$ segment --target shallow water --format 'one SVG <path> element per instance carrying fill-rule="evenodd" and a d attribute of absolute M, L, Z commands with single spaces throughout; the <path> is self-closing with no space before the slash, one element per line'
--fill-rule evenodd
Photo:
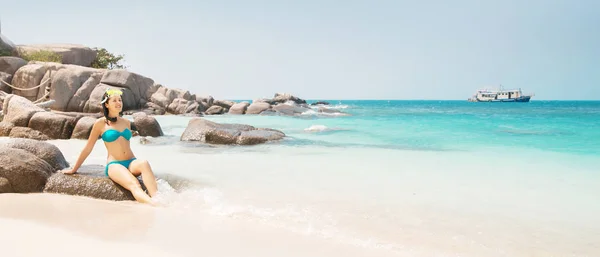
<path fill-rule="evenodd" d="M 358 249 L 367 256 L 389 255 L 408 256 L 597 256 L 600 252 L 600 204 L 596 198 L 600 194 L 598 165 L 600 161 L 600 102 L 533 102 L 525 104 L 412 101 L 387 102 L 357 101 L 336 102 L 334 107 L 353 115 L 346 117 L 319 116 L 311 112 L 299 117 L 229 115 L 204 117 L 217 122 L 240 123 L 283 130 L 288 136 L 284 141 L 255 146 L 209 146 L 178 141 L 190 117 L 157 116 L 166 136 L 152 139 L 150 144 L 139 144 L 139 138 L 132 139 L 132 147 L 138 158 L 148 159 L 159 178 L 160 198 L 174 214 L 170 218 L 194 228 L 195 217 L 213 217 L 229 225 L 242 220 L 260 227 L 283 231 L 329 244 L 339 244 Z M 85 142 L 81 140 L 54 140 L 70 163 L 74 163 Z M 105 163 L 106 151 L 99 141 L 85 165 Z"/>

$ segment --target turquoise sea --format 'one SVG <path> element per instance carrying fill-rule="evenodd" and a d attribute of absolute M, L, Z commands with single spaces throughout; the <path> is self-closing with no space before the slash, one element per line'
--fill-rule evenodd
<path fill-rule="evenodd" d="M 597 242 L 600 237 L 600 146 L 600 101 L 534 101 L 527 103 L 472 103 L 464 101 L 370 101 L 326 100 L 331 103 L 330 107 L 351 115 L 345 116 L 318 113 L 316 107 L 298 116 L 236 115 L 215 115 L 202 118 L 222 123 L 239 123 L 282 130 L 288 136 L 281 141 L 252 146 L 212 146 L 178 141 L 191 117 L 177 116 L 156 116 L 166 136 L 150 139 L 146 145 L 132 138 L 132 148 L 137 158 L 148 159 L 159 180 L 159 198 L 167 207 L 152 225 L 156 232 L 148 232 L 139 241 L 159 249 L 194 257 L 208 248 L 238 256 L 270 251 L 269 256 L 339 256 L 599 256 L 600 246 Z M 86 142 L 82 140 L 54 140 L 69 162 L 74 163 Z M 98 143 L 85 165 L 106 165 L 106 152 L 102 143 Z M 246 242 L 235 238 L 243 234 L 264 243 L 252 243 L 251 251 L 230 247 Z M 294 234 L 293 239 L 266 232 L 272 230 Z M 195 241 L 191 234 L 212 240 L 210 244 Z M 251 231 L 239 226 L 239 222 L 253 224 Z M 209 225 L 218 232 L 205 232 Z"/>
<path fill-rule="evenodd" d="M 596 156 L 600 155 L 600 101 L 534 101 L 527 103 L 475 103 L 460 101 L 340 100 L 323 100 L 331 103 L 330 107 L 351 114 L 351 116 L 324 116 L 317 113 L 307 113 L 299 118 L 266 117 L 250 120 L 245 117 L 227 117 L 222 119 L 228 122 L 246 121 L 259 126 L 275 127 L 284 131 L 292 138 L 285 144 L 296 145 L 310 145 L 348 147 L 364 147 L 432 151 L 469 151 L 492 150 L 504 151 L 514 149 L 549 151 L 554 152 Z M 304 133 L 309 131 L 322 133 Z"/>

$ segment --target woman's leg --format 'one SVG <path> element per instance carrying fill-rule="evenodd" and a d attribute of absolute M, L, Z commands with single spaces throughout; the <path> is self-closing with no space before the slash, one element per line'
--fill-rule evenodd
<path fill-rule="evenodd" d="M 129 190 L 137 201 L 143 203 L 154 204 L 151 198 L 143 191 L 141 186 L 138 181 L 123 165 L 119 164 L 111 164 L 108 169 L 108 174 L 111 179 L 118 184 Z"/>
<path fill-rule="evenodd" d="M 153 197 L 156 195 L 157 189 L 157 185 L 156 180 L 150 165 L 148 162 L 149 161 L 137 159 L 132 161 L 129 168 L 130 168 L 131 172 L 134 176 L 142 175 L 142 180 L 147 189 L 150 196 Z"/>

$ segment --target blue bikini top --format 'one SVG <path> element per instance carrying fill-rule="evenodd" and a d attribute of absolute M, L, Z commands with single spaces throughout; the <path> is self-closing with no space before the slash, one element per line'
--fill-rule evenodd
<path fill-rule="evenodd" d="M 130 129 L 128 128 L 127 128 L 122 131 L 124 132 L 120 132 L 117 130 L 113 129 L 109 129 L 104 132 L 101 137 L 106 142 L 112 142 L 116 140 L 121 136 L 122 136 L 129 141 L 132 136 L 132 133 Z"/>

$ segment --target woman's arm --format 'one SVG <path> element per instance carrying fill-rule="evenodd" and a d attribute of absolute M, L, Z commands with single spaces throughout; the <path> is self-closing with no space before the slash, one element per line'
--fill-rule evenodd
<path fill-rule="evenodd" d="M 63 173 L 68 174 L 75 174 L 92 151 L 94 146 L 98 139 L 103 128 L 104 122 L 104 118 L 99 118 L 94 124 L 91 131 L 86 145 L 80 154 L 73 168 L 62 171 Z"/>

